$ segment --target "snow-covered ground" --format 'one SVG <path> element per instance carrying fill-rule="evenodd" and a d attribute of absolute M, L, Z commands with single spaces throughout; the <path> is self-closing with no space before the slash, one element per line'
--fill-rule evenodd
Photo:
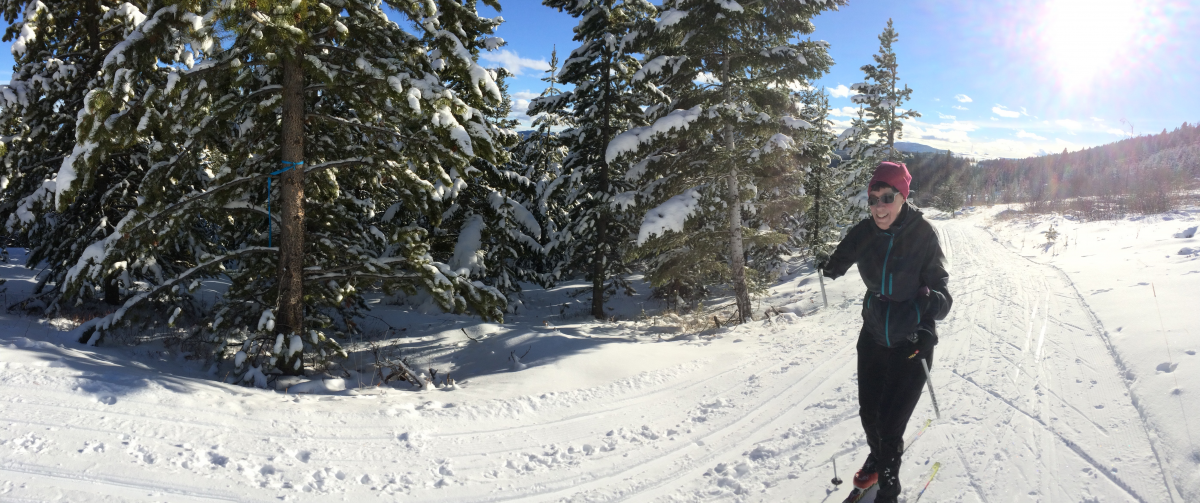
<path fill-rule="evenodd" d="M 847 480 L 866 454 L 857 414 L 854 361 L 862 285 L 855 274 L 827 283 L 829 307 L 821 310 L 817 277 L 801 268 L 756 302 L 757 313 L 774 306 L 771 316 L 737 327 L 716 329 L 707 321 L 658 316 L 662 304 L 644 297 L 617 299 L 611 322 L 590 322 L 585 298 L 570 297 L 571 287 L 527 292 L 527 307 L 501 325 L 384 303 L 365 321 L 378 336 L 390 324 L 398 348 L 417 365 L 451 373 L 458 386 L 421 391 L 400 386 L 372 386 L 366 351 L 355 352 L 338 378 L 288 384 L 279 392 L 221 383 L 225 368 L 211 369 L 154 343 L 84 347 L 74 342 L 69 323 L 0 313 L 0 501 L 410 500 L 415 501 L 840 501 L 849 484 L 833 489 L 831 458 L 837 458 L 840 478 Z M 1200 237 L 1185 237 L 1200 224 L 1200 210 L 1106 222 L 1080 223 L 1058 217 L 997 220 L 998 206 L 933 217 L 952 262 L 953 311 L 941 329 L 932 377 L 943 417 L 916 436 L 934 411 L 926 395 L 914 415 L 902 478 L 907 501 L 913 502 L 937 462 L 941 468 L 921 502 L 1200 502 L 1200 327 L 1200 251 Z M 10 300 L 31 287 L 32 270 L 0 264 Z M 1049 246 L 1044 233 L 1052 223 L 1060 236 Z M 359 350 L 371 341 L 348 342 Z"/>

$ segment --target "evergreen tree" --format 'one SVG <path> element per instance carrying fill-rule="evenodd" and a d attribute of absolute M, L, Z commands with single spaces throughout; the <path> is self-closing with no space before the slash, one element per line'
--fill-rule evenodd
<path fill-rule="evenodd" d="M 841 204 L 835 207 L 841 210 L 837 220 L 843 235 L 851 225 L 868 216 L 867 199 L 867 184 L 872 176 L 874 169 L 884 157 L 886 151 L 878 146 L 877 141 L 873 139 L 864 108 L 860 106 L 856 116 L 852 121 L 851 127 L 843 131 L 838 137 L 836 144 L 836 150 L 841 153 L 837 168 L 841 175 L 841 192 L 844 198 Z"/>
<path fill-rule="evenodd" d="M 574 125 L 565 104 L 568 97 L 559 87 L 557 50 L 552 50 L 549 66 L 541 80 L 548 85 L 539 96 L 531 101 L 527 114 L 531 116 L 534 130 L 513 149 L 513 169 L 532 183 L 532 193 L 528 202 L 528 208 L 542 224 L 543 232 L 542 241 L 544 253 L 536 258 L 525 257 L 527 262 L 535 260 L 528 268 L 537 271 L 536 281 L 543 286 L 551 286 L 569 272 L 565 259 L 573 246 L 573 237 L 570 231 L 572 202 L 558 189 L 564 184 L 571 185 L 571 179 L 565 176 L 562 163 L 568 152 L 561 131 Z"/>
<path fill-rule="evenodd" d="M 732 285 L 740 321 L 751 319 L 750 293 L 746 277 L 746 250 L 757 241 L 779 241 L 772 231 L 746 231 L 743 210 L 757 211 L 757 196 L 778 169 L 796 169 L 786 165 L 796 147 L 791 135 L 793 128 L 807 128 L 807 123 L 787 115 L 791 102 L 788 89 L 825 73 L 831 63 L 825 43 L 797 38 L 814 30 L 811 17 L 845 2 L 808 3 L 780 0 L 738 3 L 733 1 L 665 0 L 656 24 L 643 30 L 645 63 L 632 79 L 633 83 L 654 82 L 671 100 L 670 104 L 651 106 L 645 111 L 654 123 L 622 133 L 608 147 L 607 160 L 627 159 L 632 164 L 625 177 L 637 184 L 638 202 L 649 209 L 638 236 L 642 256 L 654 256 L 648 276 L 656 286 L 690 278 L 720 277 Z M 713 260 L 723 255 L 728 262 L 720 265 Z M 723 211 L 724 226 L 715 223 Z M 659 236 L 648 244 L 650 235 Z"/>
<path fill-rule="evenodd" d="M 559 76 L 560 81 L 575 88 L 553 99 L 541 100 L 532 110 L 569 106 L 572 110 L 573 127 L 561 132 L 562 140 L 570 153 L 563 161 L 563 175 L 569 182 L 558 184 L 554 189 L 571 209 L 568 230 L 571 239 L 562 245 L 567 270 L 582 272 L 592 283 L 592 315 L 598 319 L 606 319 L 605 300 L 619 289 L 632 294 L 632 289 L 625 277 L 630 271 L 622 249 L 633 232 L 633 222 L 614 206 L 614 197 L 630 189 L 629 183 L 615 174 L 604 154 L 604 149 L 617 133 L 645 124 L 641 108 L 657 91 L 644 83 L 636 84 L 630 80 L 641 67 L 635 56 L 633 37 L 636 27 L 652 18 L 656 8 L 646 0 L 544 0 L 544 4 L 566 12 L 579 19 L 574 38 L 581 45 L 572 51 Z"/>
<path fill-rule="evenodd" d="M 171 273 L 148 279 L 149 289 L 128 300 L 115 314 L 90 323 L 98 335 L 147 298 L 173 299 L 205 277 L 227 276 L 232 284 L 211 319 L 219 344 L 243 342 L 237 361 L 244 380 L 259 383 L 264 369 L 292 374 L 340 349 L 328 334 L 356 330 L 349 316 L 366 307 L 358 293 L 362 288 L 428 292 L 442 308 L 500 319 L 504 296 L 431 257 L 429 232 L 473 179 L 472 159 L 503 163 L 502 132 L 471 102 L 503 100 L 495 75 L 477 64 L 477 50 L 496 48 L 503 42 L 489 35 L 499 21 L 478 16 L 474 1 L 385 2 L 410 22 L 415 35 L 388 20 L 377 0 L 202 2 L 179 0 L 162 4 L 104 60 L 103 88 L 92 92 L 78 123 L 81 141 L 58 175 L 73 174 L 75 182 L 57 187 L 61 206 L 92 189 L 99 159 L 134 142 L 150 143 L 151 160 L 136 209 L 93 245 L 96 268 L 81 262 L 71 282 L 88 281 L 105 268 L 120 267 L 161 248 L 178 251 Z M 129 82 L 166 82 L 134 95 Z"/>
<path fill-rule="evenodd" d="M 853 102 L 867 106 L 868 125 L 882 146 L 886 147 L 884 158 L 888 160 L 897 160 L 901 154 L 894 147 L 895 142 L 902 139 L 903 120 L 922 116 L 918 112 L 911 110 L 903 110 L 899 107 L 910 98 L 912 91 L 906 84 L 903 89 L 898 88 L 899 80 L 897 59 L 891 45 L 898 40 L 898 35 L 893 26 L 893 21 L 889 18 L 887 26 L 879 36 L 880 46 L 879 52 L 873 56 L 875 64 L 862 65 L 861 69 L 865 74 L 865 82 L 853 84 L 852 89 L 860 93 L 851 97 Z"/>
<path fill-rule="evenodd" d="M 520 290 L 519 281 L 539 281 L 538 268 L 546 251 L 540 242 L 542 236 L 541 223 L 529 209 L 534 187 L 519 164 L 509 162 L 510 156 L 506 150 L 491 159 L 477 157 L 472 162 L 473 179 L 444 213 L 441 222 L 432 231 L 435 240 L 434 257 L 445 261 L 460 274 L 476 279 L 506 295 L 510 303 L 518 300 L 516 296 Z M 484 116 L 497 130 L 496 144 L 500 147 L 513 147 L 517 142 L 516 121 L 507 118 L 511 111 L 511 104 L 504 79 L 508 74 L 502 67 L 495 71 L 499 77 L 497 84 L 504 99 L 494 104 L 482 99 L 466 100 L 470 105 L 484 111 Z"/>
<path fill-rule="evenodd" d="M 78 262 L 96 236 L 106 234 L 136 203 L 135 195 L 147 162 L 144 144 L 105 157 L 96 167 L 95 190 L 59 209 L 53 202 L 56 186 L 68 180 L 56 178 L 63 161 L 71 153 L 76 141 L 76 117 L 108 51 L 143 17 L 137 6 L 144 3 L 95 0 L 64 0 L 53 2 L 2 0 L 0 8 L 8 25 L 3 41 L 12 41 L 15 64 L 11 81 L 0 88 L 0 121 L 4 142 L 0 149 L 4 161 L 0 169 L 0 222 L 4 222 L 7 232 L 28 248 L 27 267 L 47 267 L 31 299 L 26 299 L 25 307 L 42 307 L 47 314 L 99 296 L 110 304 L 119 304 L 121 294 L 116 271 L 108 270 L 76 288 L 65 288 L 64 279 L 71 267 Z M 150 82 L 132 82 L 133 90 L 144 89 Z M 125 287 L 133 287 L 126 277 Z"/>
<path fill-rule="evenodd" d="M 799 92 L 799 103 L 803 106 L 799 115 L 813 127 L 805 131 L 809 141 L 808 155 L 804 158 L 808 175 L 804 180 L 804 191 L 811 199 L 811 205 L 803 215 L 801 229 L 795 235 L 802 236 L 802 246 L 816 257 L 828 257 L 840 239 L 841 216 L 848 201 L 844 187 L 847 181 L 842 176 L 847 164 L 834 164 L 834 147 L 838 137 L 832 132 L 832 122 L 829 118 L 828 94 L 823 90 L 810 89 Z"/>

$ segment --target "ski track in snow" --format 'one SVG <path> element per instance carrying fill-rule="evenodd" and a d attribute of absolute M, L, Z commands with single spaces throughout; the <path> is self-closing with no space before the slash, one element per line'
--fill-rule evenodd
<path fill-rule="evenodd" d="M 424 501 L 840 501 L 850 486 L 832 489 L 830 457 L 837 457 L 841 477 L 848 480 L 867 453 L 857 414 L 856 352 L 862 284 L 854 272 L 828 285 L 830 307 L 803 317 L 787 314 L 717 331 L 715 338 L 642 343 L 646 351 L 691 350 L 696 358 L 647 370 L 595 387 L 539 393 L 537 381 L 524 382 L 520 397 L 488 398 L 489 376 L 474 376 L 465 391 L 389 391 L 357 396 L 287 395 L 124 366 L 82 346 L 21 342 L 21 326 L 0 336 L 0 500 L 319 501 L 332 497 Z M 932 376 L 943 415 L 907 450 L 901 474 L 905 498 L 915 498 L 935 461 L 943 465 L 921 502 L 1180 501 L 1127 379 L 1128 373 L 1095 315 L 1063 271 L 1022 258 L 969 219 L 937 221 L 953 263 L 951 285 L 956 307 L 941 325 Z M 905 438 L 911 438 L 933 411 L 928 397 L 922 397 Z M 810 285 L 804 299 L 820 298 Z M 604 324 L 579 329 L 606 332 Z"/>

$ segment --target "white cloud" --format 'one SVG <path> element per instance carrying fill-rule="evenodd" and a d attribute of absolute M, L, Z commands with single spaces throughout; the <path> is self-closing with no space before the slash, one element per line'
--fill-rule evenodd
<path fill-rule="evenodd" d="M 960 151 L 971 142 L 968 133 L 977 129 L 977 126 L 969 122 L 960 122 L 956 120 L 934 124 L 925 123 L 915 119 L 904 121 L 904 138 L 913 141 L 927 142 L 932 141 L 941 143 L 936 148 L 948 148 L 955 151 Z"/>
<path fill-rule="evenodd" d="M 837 98 L 846 98 L 853 94 L 859 94 L 855 91 L 852 91 L 849 87 L 839 84 L 839 85 L 829 90 L 831 96 Z"/>
<path fill-rule="evenodd" d="M 968 108 L 962 106 L 956 105 L 952 106 L 953 109 L 964 111 L 969 110 Z"/>
<path fill-rule="evenodd" d="M 1079 145 L 1056 137 L 1055 142 L 1056 149 L 1061 148 L 1069 150 L 1075 150 L 1077 151 L 1081 149 Z"/>
<path fill-rule="evenodd" d="M 1008 110 L 1002 105 L 998 104 L 992 108 L 992 112 L 1002 117 L 1009 118 L 1015 118 L 1020 117 L 1021 113 L 1020 112 Z"/>
<path fill-rule="evenodd" d="M 937 112 L 937 114 L 940 119 L 949 120 L 955 120 L 957 116 L 946 115 L 939 112 Z"/>
<path fill-rule="evenodd" d="M 1029 143 L 1024 141 L 1007 139 L 1000 139 L 986 142 L 972 144 L 973 152 L 964 152 L 968 155 L 974 156 L 978 158 L 1019 158 L 1035 156 L 1040 154 L 1044 155 L 1047 150 L 1047 146 Z"/>
<path fill-rule="evenodd" d="M 1045 140 L 1047 139 L 1036 134 L 1027 132 L 1023 130 L 1018 130 L 1016 136 L 1020 138 L 1026 138 L 1036 140 Z"/>
<path fill-rule="evenodd" d="M 853 126 L 853 122 L 850 120 L 843 120 L 831 119 L 830 121 L 832 125 L 832 130 L 838 132 L 839 134 L 843 131 Z"/>
<path fill-rule="evenodd" d="M 480 59 L 494 63 L 505 68 L 515 75 L 519 76 L 523 74 L 524 70 L 528 69 L 540 71 L 545 71 L 549 69 L 549 65 L 547 61 L 543 60 L 535 60 L 521 57 L 516 53 L 507 49 L 493 52 L 485 52 L 480 55 Z"/>
<path fill-rule="evenodd" d="M 1055 120 L 1055 124 L 1059 125 L 1059 126 L 1074 130 L 1082 128 L 1082 124 L 1077 121 L 1072 120 L 1068 119 Z"/>
<path fill-rule="evenodd" d="M 973 100 L 968 96 L 964 94 L 958 94 L 954 96 L 956 100 L 963 103 L 972 102 Z"/>
<path fill-rule="evenodd" d="M 991 117 L 989 118 L 993 121 L 999 121 L 999 119 L 995 117 Z"/>
<path fill-rule="evenodd" d="M 512 110 L 509 116 L 527 116 L 527 112 L 532 99 L 541 95 L 527 90 L 509 94 L 511 95 L 512 101 Z"/>
<path fill-rule="evenodd" d="M 840 108 L 833 108 L 829 110 L 829 115 L 833 116 L 842 117 L 857 117 L 858 108 L 854 107 L 847 106 Z"/>
<path fill-rule="evenodd" d="M 1093 116 L 1089 118 L 1091 119 L 1091 120 L 1097 123 L 1103 123 L 1104 121 L 1103 119 Z"/>
<path fill-rule="evenodd" d="M 1121 136 L 1128 136 L 1132 137 L 1130 132 L 1115 128 L 1110 128 L 1106 130 L 1107 133 L 1116 135 Z"/>

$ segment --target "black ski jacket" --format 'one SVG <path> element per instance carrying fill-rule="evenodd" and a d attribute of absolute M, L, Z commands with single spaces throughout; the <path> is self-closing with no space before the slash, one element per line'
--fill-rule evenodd
<path fill-rule="evenodd" d="M 826 262 L 823 270 L 828 278 L 834 279 L 844 275 L 850 266 L 857 263 L 859 272 L 868 290 L 863 300 L 862 314 L 865 329 L 879 345 L 896 347 L 906 344 L 918 328 L 925 328 L 936 336 L 936 320 L 943 320 L 950 310 L 952 298 L 947 288 L 949 275 L 945 267 L 946 260 L 933 227 L 914 206 L 905 203 L 895 223 L 887 230 L 881 230 L 870 217 L 853 226 Z M 922 295 L 922 287 L 928 287 L 929 295 Z"/>

